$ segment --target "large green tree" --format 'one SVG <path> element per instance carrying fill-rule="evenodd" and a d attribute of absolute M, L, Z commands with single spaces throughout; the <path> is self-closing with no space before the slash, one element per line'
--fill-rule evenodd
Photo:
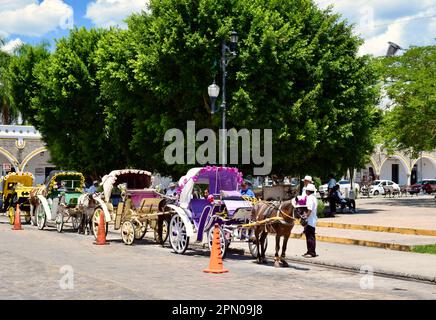
<path fill-rule="evenodd" d="M 384 59 L 384 81 L 386 84 L 386 90 L 389 97 L 393 102 L 392 107 L 386 111 L 380 131 L 388 147 L 396 149 L 409 149 L 416 153 L 422 151 L 433 151 L 436 147 L 436 45 L 430 46 L 418 47 L 413 47 L 406 51 L 403 55 Z"/>
<path fill-rule="evenodd" d="M 1 120 L 2 124 L 10 124 L 14 113 L 10 105 L 9 82 L 8 74 L 8 70 L 11 58 L 10 54 L 0 50 L 0 108 Z M 4 39 L 0 38 L 0 49 L 5 43 Z"/>
<path fill-rule="evenodd" d="M 41 87 L 39 84 L 35 75 L 36 66 L 39 64 L 44 64 L 49 57 L 48 45 L 44 43 L 42 44 L 33 46 L 28 44 L 23 45 L 17 49 L 10 62 L 8 70 L 9 88 L 9 94 L 11 98 L 11 104 L 15 110 L 20 110 L 24 122 L 27 122 L 35 117 L 37 110 L 31 107 L 31 101 L 38 93 Z"/>
<path fill-rule="evenodd" d="M 320 10 L 311 0 L 226 0 L 217 2 L 212 0 L 151 0 L 148 13 L 137 14 L 128 19 L 128 30 L 106 35 L 100 43 L 97 57 L 98 77 L 102 84 L 102 93 L 108 101 L 106 108 L 114 119 L 131 119 L 132 138 L 129 147 L 135 156 L 132 160 L 134 164 L 171 172 L 183 172 L 185 167 L 167 167 L 163 161 L 163 138 L 165 131 L 171 128 L 185 129 L 187 120 L 195 120 L 198 129 L 206 127 L 218 128 L 220 123 L 219 114 L 211 118 L 208 107 L 207 87 L 215 76 L 219 79 L 219 55 L 221 42 L 235 29 L 239 32 L 240 39 L 237 58 L 229 66 L 228 75 L 229 109 L 228 126 L 238 128 L 273 128 L 273 169 L 274 173 L 293 174 L 307 172 L 320 174 L 360 165 L 361 158 L 372 151 L 371 133 L 379 117 L 374 108 L 377 98 L 376 77 L 369 58 L 356 55 L 362 41 L 352 33 L 352 27 L 328 10 Z M 128 135 L 125 128 L 116 128 Z"/>
<path fill-rule="evenodd" d="M 125 162 L 116 145 L 112 143 L 105 131 L 105 123 L 104 104 L 100 96 L 100 84 L 96 79 L 97 67 L 94 60 L 98 42 L 106 32 L 99 29 L 86 30 L 85 28 L 73 29 L 68 36 L 57 41 L 56 49 L 44 63 L 37 64 L 34 72 L 39 88 L 37 93 L 32 100 L 31 107 L 35 115 L 30 120 L 40 131 L 49 148 L 53 162 L 60 168 L 79 170 L 96 177 L 105 173 L 113 168 L 124 166 Z"/>

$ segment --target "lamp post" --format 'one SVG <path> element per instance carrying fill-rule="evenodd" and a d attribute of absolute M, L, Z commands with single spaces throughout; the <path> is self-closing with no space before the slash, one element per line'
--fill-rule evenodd
<path fill-rule="evenodd" d="M 236 51 L 237 47 L 238 38 L 238 34 L 236 31 L 232 31 L 230 37 L 230 42 L 227 46 L 225 39 L 222 43 L 221 48 L 221 60 L 222 82 L 222 101 L 220 106 L 222 110 L 222 136 L 220 140 L 222 141 L 222 166 L 224 167 L 226 164 L 227 155 L 226 154 L 226 141 L 225 137 L 226 123 L 226 111 L 227 107 L 226 98 L 226 79 L 227 73 L 226 69 L 230 61 L 234 59 L 237 55 Z M 214 80 L 213 84 L 208 87 L 208 93 L 211 100 L 211 113 L 213 114 L 216 112 L 215 107 L 215 103 L 220 93 L 220 89 Z"/>

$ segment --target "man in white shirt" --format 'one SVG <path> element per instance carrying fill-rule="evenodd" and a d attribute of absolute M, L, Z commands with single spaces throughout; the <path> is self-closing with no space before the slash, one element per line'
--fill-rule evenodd
<path fill-rule="evenodd" d="M 317 220 L 317 209 L 318 201 L 315 195 L 317 190 L 313 184 L 308 184 L 306 188 L 306 196 L 307 194 L 306 204 L 308 212 L 307 213 L 307 224 L 305 227 L 304 232 L 306 237 L 307 251 L 303 256 L 307 258 L 312 258 L 317 256 L 316 251 L 316 240 L 315 231 Z"/>

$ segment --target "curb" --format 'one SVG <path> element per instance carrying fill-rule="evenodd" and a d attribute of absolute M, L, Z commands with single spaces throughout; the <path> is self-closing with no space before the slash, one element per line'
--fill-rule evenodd
<path fill-rule="evenodd" d="M 322 227 L 340 229 L 358 230 L 365 231 L 381 232 L 392 233 L 396 233 L 408 235 L 434 236 L 436 236 L 436 230 L 422 229 L 405 228 L 397 227 L 391 227 L 368 225 L 362 225 L 339 223 L 318 221 L 317 227 Z"/>
<path fill-rule="evenodd" d="M 410 252 L 415 246 L 396 244 L 365 240 L 361 240 L 346 238 L 335 237 L 316 235 L 316 240 L 318 241 L 325 242 L 342 244 L 351 245 L 356 245 L 368 247 L 373 247 L 393 250 L 400 251 Z M 291 234 L 290 238 L 297 239 L 305 239 L 305 236 L 301 234 Z"/>

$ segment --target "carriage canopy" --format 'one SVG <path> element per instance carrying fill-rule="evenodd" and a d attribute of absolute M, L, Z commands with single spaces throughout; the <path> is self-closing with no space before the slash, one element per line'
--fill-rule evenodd
<path fill-rule="evenodd" d="M 68 191 L 75 191 L 78 189 L 83 189 L 85 182 L 85 178 L 82 173 L 73 171 L 52 171 L 48 177 L 46 178 L 45 185 L 47 192 L 49 193 L 59 188 L 63 183 Z"/>
<path fill-rule="evenodd" d="M 102 178 L 102 182 L 101 184 L 103 187 L 105 199 L 110 199 L 113 187 L 122 184 L 126 184 L 128 190 L 149 189 L 152 183 L 152 174 L 149 172 L 144 170 L 128 169 L 122 170 L 116 170 L 107 175 Z"/>
<path fill-rule="evenodd" d="M 2 189 L 4 193 L 14 188 L 17 183 L 21 184 L 26 187 L 29 187 L 33 185 L 34 180 L 34 176 L 30 172 L 18 173 L 13 172 L 15 173 L 10 173 L 5 176 L 1 178 L 2 184 Z"/>
<path fill-rule="evenodd" d="M 179 180 L 179 186 L 177 191 L 180 195 L 180 200 L 181 204 L 189 204 L 195 184 L 207 184 L 209 189 L 209 193 L 217 195 L 221 193 L 221 191 L 234 191 L 239 190 L 239 187 L 242 182 L 242 174 L 237 168 L 208 166 L 203 168 L 194 168 L 188 171 L 188 173 Z"/>

